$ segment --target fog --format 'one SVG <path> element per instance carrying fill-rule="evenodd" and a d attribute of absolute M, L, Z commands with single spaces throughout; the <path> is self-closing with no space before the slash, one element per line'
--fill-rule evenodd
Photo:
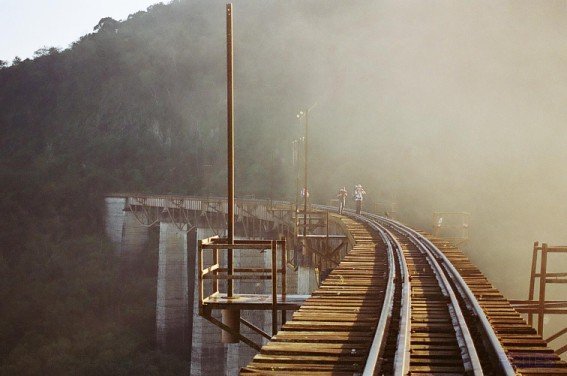
<path fill-rule="evenodd" d="M 237 186 L 254 179 L 238 161 L 250 146 L 238 144 L 238 135 L 248 132 L 273 135 L 274 143 L 260 146 L 259 160 L 275 150 L 280 168 L 286 170 L 286 185 L 293 189 L 295 176 L 291 164 L 291 142 L 304 132 L 294 115 L 316 102 L 317 106 L 310 112 L 310 184 L 313 200 L 326 203 L 342 185 L 363 184 L 371 201 L 397 201 L 403 222 L 430 231 L 433 211 L 466 211 L 471 213 L 470 240 L 465 249 L 468 255 L 508 298 L 526 298 L 533 241 L 567 245 L 567 233 L 564 227 L 567 216 L 566 187 L 567 123 L 567 1 L 480 1 L 360 1 L 338 2 L 310 1 L 234 1 L 236 139 Z M 201 114 L 218 120 L 219 144 L 224 137 L 224 1 L 194 2 L 207 9 L 206 21 L 212 30 L 201 42 L 200 54 L 220 63 L 214 66 L 216 83 L 201 92 L 217 101 L 217 112 Z M 567 271 L 567 259 L 553 264 L 552 269 Z M 193 33 L 201 26 L 187 25 Z M 253 184 L 271 184 L 266 179 Z"/>

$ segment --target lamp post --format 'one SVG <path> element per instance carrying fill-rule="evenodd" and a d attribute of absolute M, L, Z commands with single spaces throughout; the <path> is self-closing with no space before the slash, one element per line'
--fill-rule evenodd
<path fill-rule="evenodd" d="M 300 178 L 300 170 L 299 166 L 300 158 L 300 146 L 303 139 L 299 138 L 292 141 L 292 145 L 293 153 L 292 157 L 293 165 L 295 169 L 296 180 L 295 191 L 295 210 L 297 216 L 299 206 Z"/>
<path fill-rule="evenodd" d="M 304 244 L 306 244 L 307 226 L 307 207 L 308 185 L 308 126 L 309 112 L 317 105 L 317 101 L 310 107 L 306 111 L 300 110 L 298 114 L 296 115 L 298 119 L 305 118 L 305 123 L 304 146 L 304 185 L 303 189 L 304 203 L 304 212 L 303 235 L 305 240 Z"/>
<path fill-rule="evenodd" d="M 203 188 L 205 189 L 204 196 L 207 198 L 207 202 L 209 200 L 211 193 L 211 181 L 212 167 L 214 167 L 210 164 L 204 164 L 203 167 Z"/>

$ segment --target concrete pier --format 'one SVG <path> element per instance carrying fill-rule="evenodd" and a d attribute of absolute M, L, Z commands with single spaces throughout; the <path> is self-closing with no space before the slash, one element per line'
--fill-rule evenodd
<path fill-rule="evenodd" d="M 311 266 L 299 266 L 297 273 L 297 293 L 301 295 L 310 295 L 318 286 L 318 280 L 315 269 Z"/>
<path fill-rule="evenodd" d="M 157 285 L 156 324 L 157 343 L 160 348 L 166 351 L 187 355 L 190 347 L 189 336 L 190 330 L 188 326 L 189 320 L 187 254 L 187 234 L 185 226 L 180 229 L 174 223 L 162 222 L 160 226 L 159 253 Z"/>
<path fill-rule="evenodd" d="M 223 228 L 224 216 L 216 211 L 217 207 L 187 200 L 173 201 L 169 198 L 129 198 L 111 197 L 106 199 L 106 233 L 123 265 L 122 278 L 135 279 L 141 269 L 137 262 L 148 256 L 155 258 L 157 252 L 156 339 L 158 348 L 165 352 L 178 354 L 190 362 L 190 375 L 237 375 L 240 368 L 249 363 L 256 351 L 243 343 L 225 344 L 221 343 L 221 330 L 198 314 L 198 280 L 197 247 L 198 239 L 203 239 L 214 235 L 213 230 Z M 264 209 L 249 209 L 245 214 L 253 214 L 258 217 L 244 217 L 235 230 L 237 237 L 264 239 L 280 238 L 282 234 L 271 225 L 272 213 Z M 234 266 L 241 268 L 271 268 L 271 250 L 252 249 L 235 253 Z M 235 292 L 245 294 L 271 294 L 271 284 L 265 280 L 251 281 L 237 279 L 234 283 Z M 271 335 L 271 312 L 263 310 L 242 310 L 241 317 Z M 184 216 L 169 216 L 162 206 L 179 215 L 178 205 L 190 210 L 198 210 L 197 215 L 191 212 L 187 217 L 198 227 L 190 231 L 171 220 L 184 220 Z M 302 279 L 296 277 L 299 273 L 287 268 L 287 294 L 295 294 Z M 268 340 L 241 324 L 241 332 L 258 344 L 263 344 Z M 314 270 L 302 280 L 310 281 L 304 289 L 310 292 L 316 285 Z M 140 223 L 134 213 L 147 216 L 146 222 L 155 224 L 150 228 Z M 220 320 L 220 311 L 213 311 L 213 316 Z M 152 265 L 147 271 L 152 272 L 156 266 Z M 280 256 L 278 251 L 278 268 L 280 268 Z M 205 263 L 212 261 L 205 256 Z"/>
<path fill-rule="evenodd" d="M 106 212 L 105 225 L 105 232 L 112 244 L 115 251 L 119 252 L 121 247 L 124 221 L 124 209 L 126 198 L 121 198 L 109 197 L 105 199 Z"/>
<path fill-rule="evenodd" d="M 149 239 L 148 227 L 142 225 L 131 211 L 124 211 L 121 245 L 119 251 L 119 255 L 127 258 L 130 257 L 135 257 L 141 253 L 145 248 Z"/>

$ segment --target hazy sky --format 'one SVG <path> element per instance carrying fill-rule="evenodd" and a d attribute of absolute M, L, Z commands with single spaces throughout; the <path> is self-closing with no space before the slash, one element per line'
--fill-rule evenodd
<path fill-rule="evenodd" d="M 24 59 L 33 56 L 33 52 L 44 46 L 67 48 L 69 44 L 76 40 L 81 36 L 91 32 L 100 19 L 104 17 L 111 17 L 118 20 L 125 19 L 128 15 L 147 8 L 148 6 L 160 2 L 158 0 L 5 0 L 0 0 L 0 60 L 12 61 L 16 55 Z"/>

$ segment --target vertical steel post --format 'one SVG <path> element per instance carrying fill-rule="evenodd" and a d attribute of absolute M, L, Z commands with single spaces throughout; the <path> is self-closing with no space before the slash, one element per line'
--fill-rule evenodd
<path fill-rule="evenodd" d="M 233 107 L 234 103 L 233 92 L 233 36 L 232 13 L 232 4 L 226 4 L 226 25 L 227 47 L 227 165 L 228 169 L 227 174 L 228 185 L 227 204 L 228 219 L 227 232 L 227 241 L 229 245 L 234 245 L 234 210 L 235 206 L 234 191 L 234 112 Z M 240 309 L 224 309 L 221 311 L 223 324 L 227 325 L 237 333 L 240 331 Z M 234 272 L 233 255 L 233 249 L 231 246 L 227 251 L 227 298 L 233 298 L 233 276 Z M 223 330 L 222 335 L 222 339 L 223 343 L 239 343 L 239 336 Z"/>
<path fill-rule="evenodd" d="M 532 257 L 532 263 L 531 268 L 530 281 L 528 299 L 530 302 L 533 301 L 534 297 L 535 278 L 538 254 L 539 242 L 534 242 Z M 533 326 L 533 314 L 528 312 L 528 325 Z"/>
<path fill-rule="evenodd" d="M 329 212 L 327 209 L 326 214 L 326 237 L 325 252 L 327 253 L 329 250 Z"/>
<path fill-rule="evenodd" d="M 304 216 L 303 233 L 304 239 L 306 242 L 307 230 L 307 207 L 308 185 L 308 126 L 309 108 L 305 113 L 305 125 L 304 148 Z"/>
<path fill-rule="evenodd" d="M 542 243 L 542 253 L 540 271 L 539 289 L 538 322 L 538 335 L 543 336 L 544 315 L 545 307 L 545 293 L 547 274 L 547 255 L 548 247 L 546 243 Z"/>
<path fill-rule="evenodd" d="M 203 286 L 203 271 L 204 267 L 203 262 L 203 251 L 202 240 L 198 240 L 198 251 L 197 255 L 198 273 L 198 290 L 199 308 L 198 310 L 200 315 L 203 315 L 204 287 Z"/>
<path fill-rule="evenodd" d="M 287 256 L 286 241 L 284 236 L 282 236 L 281 241 L 281 257 L 282 279 L 282 301 L 285 302 L 286 300 L 287 287 L 286 276 L 287 260 Z"/>
<path fill-rule="evenodd" d="M 300 137 L 294 141 L 295 162 L 296 174 L 296 179 L 295 202 L 295 215 L 294 219 L 295 221 L 294 232 L 294 236 L 296 242 L 300 231 L 299 228 L 299 205 L 300 183 L 300 159 L 301 161 L 300 154 L 301 156 L 300 149 Z M 301 124 L 301 120 L 299 118 L 299 124 Z"/>
<path fill-rule="evenodd" d="M 213 281 L 212 286 L 213 284 L 213 291 L 212 289 L 213 294 L 218 294 L 219 292 L 219 284 L 218 273 L 218 269 L 214 269 L 212 273 Z M 213 248 L 212 254 L 213 260 L 213 267 L 218 268 L 220 268 L 219 251 L 217 248 Z"/>
<path fill-rule="evenodd" d="M 234 113 L 233 106 L 234 102 L 233 93 L 233 36 L 232 13 L 232 3 L 226 4 L 226 25 L 227 47 L 227 139 L 228 143 L 227 148 L 228 182 L 228 221 L 227 238 L 229 244 L 234 244 Z M 229 248 L 227 259 L 228 276 L 232 276 L 234 271 L 233 258 L 233 250 Z M 229 278 L 227 284 L 227 297 L 233 297 L 233 280 Z"/>
<path fill-rule="evenodd" d="M 277 284 L 278 280 L 277 275 L 277 244 L 275 240 L 271 240 L 271 251 L 272 259 L 271 258 L 272 283 L 272 335 L 275 335 L 277 332 L 277 326 L 278 322 L 277 315 Z"/>
<path fill-rule="evenodd" d="M 285 236 L 281 236 L 281 257 L 282 255 L 281 261 L 282 277 L 282 286 L 281 290 L 282 302 L 286 302 L 286 291 L 287 287 L 286 282 L 287 255 L 286 243 Z M 286 310 L 282 310 L 281 315 L 281 322 L 283 326 L 286 322 Z"/>

